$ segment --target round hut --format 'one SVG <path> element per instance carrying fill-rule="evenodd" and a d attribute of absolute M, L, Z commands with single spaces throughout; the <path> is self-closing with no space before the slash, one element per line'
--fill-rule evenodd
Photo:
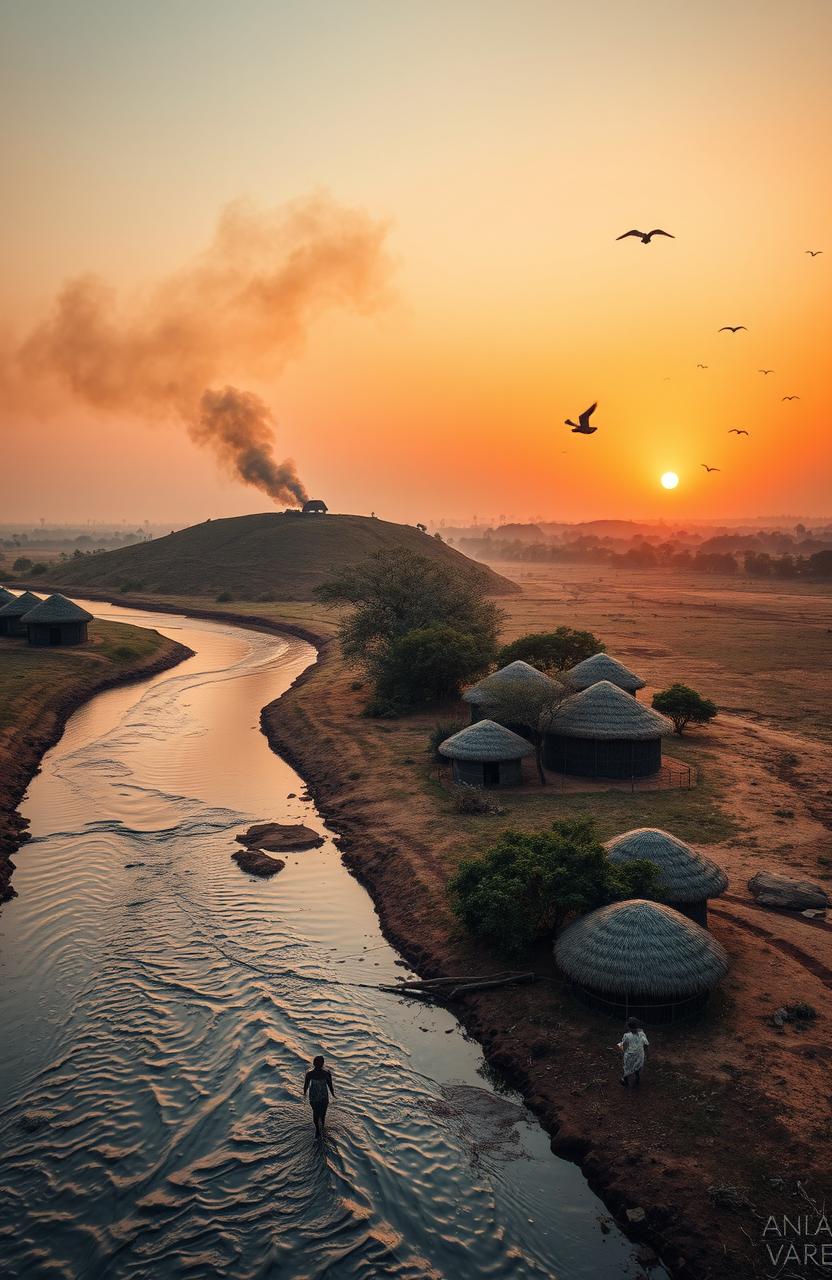
<path fill-rule="evenodd" d="M 645 686 L 646 682 L 616 659 L 605 653 L 598 653 L 582 661 L 565 673 L 564 680 L 573 689 L 582 690 L 602 680 L 606 680 L 636 697 L 637 691 Z"/>
<path fill-rule="evenodd" d="M 522 759 L 534 751 L 533 746 L 526 740 L 505 727 L 489 719 L 482 719 L 451 736 L 439 745 L 439 753 L 453 761 L 453 776 L 455 781 L 478 787 L 507 787 L 520 784 L 522 777 Z"/>
<path fill-rule="evenodd" d="M 649 861 L 655 865 L 659 873 L 658 887 L 662 897 L 669 905 L 703 927 L 707 927 L 708 899 L 720 896 L 727 888 L 728 878 L 718 865 L 705 857 L 685 842 L 662 829 L 638 828 L 615 837 L 604 844 L 610 861 L 619 864 L 640 860 Z"/>
<path fill-rule="evenodd" d="M 466 691 L 462 696 L 464 701 L 470 705 L 471 724 L 493 714 L 499 704 L 501 695 L 505 695 L 513 688 L 528 688 L 548 692 L 556 688 L 555 682 L 534 667 L 522 660 L 516 660 L 481 680 Z M 509 726 L 519 733 L 519 726 Z"/>
<path fill-rule="evenodd" d="M 662 757 L 662 737 L 673 731 L 672 721 L 642 704 L 611 682 L 603 680 L 567 698 L 555 714 L 545 738 L 544 763 L 553 771 L 587 777 L 629 779 L 649 776 L 660 770 Z"/>
<path fill-rule="evenodd" d="M 727 972 L 728 962 L 724 948 L 704 929 L 668 905 L 638 899 L 609 904 L 575 921 L 562 932 L 555 945 L 555 958 L 559 968 L 571 982 L 576 996 L 584 1003 L 622 1020 L 632 1016 L 651 1023 L 671 1022 L 692 1014 L 704 1005 L 710 993 Z"/>
<path fill-rule="evenodd" d="M 49 646 L 84 644 L 88 638 L 88 623 L 93 619 L 91 614 L 63 595 L 56 593 L 35 605 L 22 619 L 30 646 Z"/>
<path fill-rule="evenodd" d="M 14 595 L 5 588 L 0 585 L 0 607 L 1 607 L 15 599 Z"/>
<path fill-rule="evenodd" d="M 41 602 L 41 598 L 30 591 L 26 591 L 18 597 L 14 597 L 0 609 L 0 635 L 13 636 L 19 636 L 25 634 L 25 629 L 22 624 L 23 616 L 35 606 Z"/>

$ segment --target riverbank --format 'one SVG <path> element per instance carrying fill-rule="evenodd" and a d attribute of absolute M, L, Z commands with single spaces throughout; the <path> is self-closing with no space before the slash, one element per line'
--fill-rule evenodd
<path fill-rule="evenodd" d="M 14 869 L 13 855 L 27 837 L 26 824 L 16 811 L 33 776 L 38 772 L 42 756 L 59 740 L 69 717 L 78 707 L 103 690 L 143 679 L 176 665 L 192 654 L 186 647 L 151 630 L 132 625 L 97 621 L 90 625 L 90 641 L 86 645 L 48 649 L 30 648 L 24 639 L 0 639 L 0 833 L 0 903 L 16 895 L 11 880 Z"/>

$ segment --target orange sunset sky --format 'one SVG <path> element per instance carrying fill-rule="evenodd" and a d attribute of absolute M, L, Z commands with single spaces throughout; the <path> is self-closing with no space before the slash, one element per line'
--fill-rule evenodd
<path fill-rule="evenodd" d="M 262 397 L 274 414 L 276 459 L 293 458 L 304 487 L 338 511 L 375 512 L 389 519 L 665 517 L 673 519 L 830 514 L 832 273 L 832 7 L 827 0 L 648 0 L 392 2 L 388 0 L 176 0 L 7 0 L 0 6 L 4 142 L 2 355 L 4 520 L 153 520 L 181 523 L 270 508 L 269 497 L 233 477 L 195 427 L 200 392 L 229 384 Z M 595 436 L 574 436 L 562 422 L 598 399 Z M 614 237 L 633 227 L 673 232 L 649 245 Z M 667 469 L 681 476 L 672 494 L 658 484 Z M 717 333 L 726 324 L 746 324 L 747 333 Z"/>

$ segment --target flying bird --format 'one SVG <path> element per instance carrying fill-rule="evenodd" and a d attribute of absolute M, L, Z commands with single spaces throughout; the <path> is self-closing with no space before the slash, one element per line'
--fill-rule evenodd
<path fill-rule="evenodd" d="M 744 429 L 730 429 L 728 433 L 731 434 L 743 435 L 747 436 L 751 433 Z"/>
<path fill-rule="evenodd" d="M 648 232 L 644 232 L 636 229 L 632 229 L 627 232 L 617 237 L 616 240 L 620 240 L 629 237 L 639 237 L 643 244 L 649 244 L 653 236 L 658 235 L 670 238 L 676 238 L 672 234 L 660 229 L 654 229 Z"/>
<path fill-rule="evenodd" d="M 773 373 L 775 371 L 772 369 L 762 369 L 757 369 L 761 374 L 766 375 Z"/>
<path fill-rule="evenodd" d="M 710 367 L 706 365 L 701 363 L 698 363 L 696 367 L 700 369 L 707 369 Z"/>
<path fill-rule="evenodd" d="M 821 255 L 824 251 L 818 251 L 806 250 L 805 253 L 813 257 Z"/>
<path fill-rule="evenodd" d="M 590 407 L 580 414 L 578 424 L 569 419 L 565 420 L 565 425 L 571 425 L 573 433 L 590 434 L 595 432 L 599 428 L 589 425 L 589 419 L 597 407 L 597 401 L 590 406 Z"/>
<path fill-rule="evenodd" d="M 744 325 L 738 325 L 734 326 L 724 326 L 719 329 L 718 332 L 729 331 L 735 333 L 741 330 L 745 330 L 748 328 Z"/>
<path fill-rule="evenodd" d="M 799 400 L 801 396 L 797 395 L 788 395 L 781 398 L 785 401 Z"/>
<path fill-rule="evenodd" d="M 717 472 L 721 469 L 714 467 L 708 466 L 707 464 L 700 464 L 708 473 L 713 472 Z"/>

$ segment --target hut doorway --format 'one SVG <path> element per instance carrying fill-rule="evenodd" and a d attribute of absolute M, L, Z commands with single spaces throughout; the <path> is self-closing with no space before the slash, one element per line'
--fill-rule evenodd
<path fill-rule="evenodd" d="M 500 785 L 500 765 L 498 761 L 487 761 L 483 763 L 483 785 L 486 787 L 496 787 Z"/>
<path fill-rule="evenodd" d="M 61 645 L 62 641 L 61 627 L 54 626 L 49 628 L 49 646 Z"/>

